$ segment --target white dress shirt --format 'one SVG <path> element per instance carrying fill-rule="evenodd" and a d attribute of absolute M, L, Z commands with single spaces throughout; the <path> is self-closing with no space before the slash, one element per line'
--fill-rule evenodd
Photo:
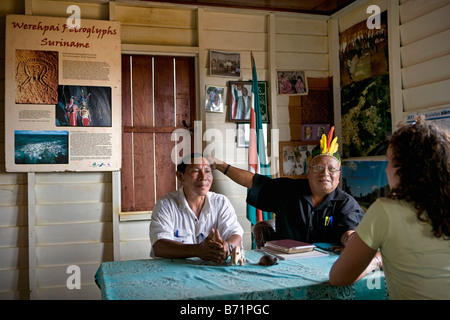
<path fill-rule="evenodd" d="M 157 240 L 164 239 L 172 240 L 181 242 L 185 244 L 196 244 L 202 242 L 208 235 L 212 228 L 218 229 L 222 239 L 227 240 L 233 235 L 237 234 L 243 237 L 243 230 L 239 223 L 235 212 L 229 200 L 223 195 L 212 192 L 208 192 L 202 209 L 198 219 L 192 210 L 189 206 L 184 194 L 183 186 L 176 191 L 169 193 L 157 201 L 153 210 L 150 226 L 150 239 L 152 246 L 150 256 L 154 259 L 153 245 Z"/>

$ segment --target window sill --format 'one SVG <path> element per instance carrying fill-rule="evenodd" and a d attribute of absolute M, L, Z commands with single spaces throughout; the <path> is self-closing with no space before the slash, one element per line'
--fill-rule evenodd
<path fill-rule="evenodd" d="M 141 212 L 128 212 L 120 213 L 119 216 L 119 220 L 120 222 L 135 221 L 149 221 L 151 218 L 152 211 L 143 211 Z"/>

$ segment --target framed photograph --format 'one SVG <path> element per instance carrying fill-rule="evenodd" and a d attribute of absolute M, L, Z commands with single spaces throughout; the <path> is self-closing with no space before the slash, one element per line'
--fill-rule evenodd
<path fill-rule="evenodd" d="M 279 144 L 280 172 L 280 177 L 301 178 L 307 178 L 308 170 L 308 159 L 310 155 L 312 150 L 316 147 L 317 143 L 313 143 L 304 141 L 280 141 Z"/>
<path fill-rule="evenodd" d="M 278 94 L 299 95 L 304 95 L 308 94 L 308 90 L 307 81 L 304 71 L 277 71 Z"/>
<path fill-rule="evenodd" d="M 231 122 L 249 123 L 250 117 L 251 104 L 252 86 L 252 81 L 230 81 L 229 94 L 230 107 L 229 110 L 229 118 Z M 268 123 L 269 119 L 268 115 L 267 82 L 265 81 L 258 81 L 258 93 L 260 104 L 261 114 L 263 123 Z"/>
<path fill-rule="evenodd" d="M 230 81 L 229 95 L 230 99 L 229 117 L 230 121 L 235 122 L 249 122 L 250 118 L 251 105 L 252 85 L 252 81 Z"/>
<path fill-rule="evenodd" d="M 263 123 L 269 123 L 269 115 L 268 98 L 267 81 L 258 81 L 259 99 L 261 112 L 262 120 Z"/>
<path fill-rule="evenodd" d="M 302 140 L 309 141 L 314 140 L 312 141 L 317 141 L 321 139 L 322 135 L 323 134 L 327 135 L 330 129 L 330 125 L 328 124 L 303 124 L 302 127 Z"/>
<path fill-rule="evenodd" d="M 377 198 L 386 196 L 390 189 L 385 171 L 387 164 L 387 160 L 364 160 L 360 161 L 344 160 L 341 166 L 342 186 L 342 190 L 353 196 L 365 212 Z"/>
<path fill-rule="evenodd" d="M 206 85 L 205 104 L 205 110 L 208 112 L 212 112 L 223 113 L 224 109 L 224 92 L 225 88 L 220 86 Z"/>
<path fill-rule="evenodd" d="M 240 60 L 240 54 L 236 53 L 220 51 L 210 50 L 210 76 L 232 77 L 239 78 L 241 77 Z"/>
<path fill-rule="evenodd" d="M 237 140 L 237 147 L 244 148 L 248 148 L 249 146 L 250 130 L 250 124 L 248 123 L 238 123 L 237 126 L 237 134 L 236 132 Z M 262 125 L 265 144 L 267 145 L 267 123 L 263 123 Z"/>
<path fill-rule="evenodd" d="M 248 148 L 249 146 L 249 133 L 250 127 L 249 123 L 238 123 L 237 126 L 237 134 L 236 132 L 237 138 L 237 147 L 244 148 Z"/>

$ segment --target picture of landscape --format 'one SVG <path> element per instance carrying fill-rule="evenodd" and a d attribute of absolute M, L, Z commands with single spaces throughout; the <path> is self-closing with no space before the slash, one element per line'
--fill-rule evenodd
<path fill-rule="evenodd" d="M 341 93 L 342 103 L 341 107 L 342 141 L 343 158 L 385 155 L 388 144 L 388 138 L 392 132 L 392 126 L 390 100 L 389 75 L 383 75 L 370 78 L 364 80 L 342 88 Z"/>
<path fill-rule="evenodd" d="M 14 135 L 15 143 L 15 164 L 68 164 L 68 131 L 43 131 L 21 130 L 16 130 Z"/>
<path fill-rule="evenodd" d="M 387 161 L 342 161 L 342 189 L 354 197 L 363 209 L 365 211 L 377 198 L 386 196 L 389 190 L 388 180 L 385 171 L 387 165 Z"/>

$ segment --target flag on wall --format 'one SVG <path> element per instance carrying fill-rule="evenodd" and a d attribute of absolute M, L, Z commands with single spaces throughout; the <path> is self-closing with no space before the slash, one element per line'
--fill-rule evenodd
<path fill-rule="evenodd" d="M 249 170 L 254 173 L 258 173 L 270 177 L 270 170 L 267 158 L 265 146 L 260 105 L 258 84 L 256 68 L 253 53 L 251 53 L 252 75 L 252 95 L 251 100 L 252 102 L 250 116 L 250 131 L 248 157 Z M 247 205 L 247 218 L 253 225 L 258 222 L 264 220 L 272 219 L 272 214 L 268 212 L 264 212 L 248 204 Z"/>

